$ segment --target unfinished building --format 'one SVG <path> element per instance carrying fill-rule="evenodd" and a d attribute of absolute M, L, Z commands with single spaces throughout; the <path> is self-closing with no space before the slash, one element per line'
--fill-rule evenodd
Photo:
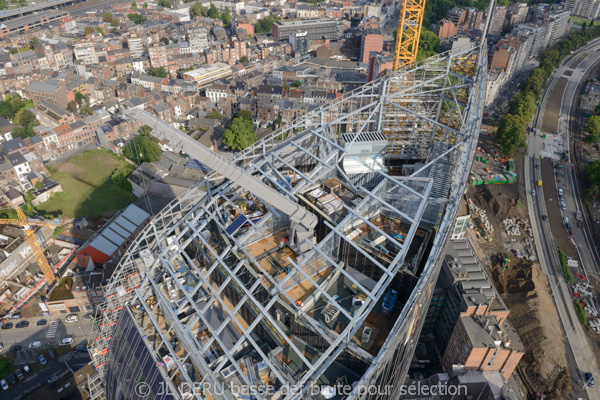
<path fill-rule="evenodd" d="M 216 155 L 166 123 L 141 110 L 129 110 L 127 115 L 152 127 L 152 134 L 215 171 L 179 196 L 150 222 L 130 247 L 105 290 L 107 301 L 101 308 L 98 327 L 91 335 L 91 352 L 100 380 L 90 384 L 109 399 L 142 398 L 135 384 L 143 381 L 152 398 L 251 399 L 398 398 L 437 278 L 444 247 L 464 191 L 477 142 L 485 96 L 486 49 L 477 47 L 463 52 L 436 56 L 366 85 L 273 134 L 231 160 Z"/>

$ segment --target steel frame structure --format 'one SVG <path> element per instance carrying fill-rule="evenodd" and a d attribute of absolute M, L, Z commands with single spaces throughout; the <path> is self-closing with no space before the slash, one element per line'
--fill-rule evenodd
<path fill-rule="evenodd" d="M 231 389 L 229 377 L 250 388 L 257 385 L 257 368 L 268 371 L 268 381 L 274 384 L 276 393 L 252 393 L 257 398 L 318 399 L 311 388 L 327 383 L 332 370 L 353 363 L 365 367 L 355 381 L 362 387 L 372 384 L 391 386 L 385 394 L 354 390 L 348 398 L 398 398 L 439 271 L 439 265 L 466 183 L 477 142 L 485 98 L 486 56 L 485 47 L 476 47 L 465 52 L 441 54 L 368 84 L 281 129 L 238 155 L 235 161 L 260 180 L 317 214 L 306 201 L 306 193 L 334 176 L 354 193 L 356 202 L 344 204 L 344 211 L 338 219 L 321 218 L 322 237 L 316 242 L 306 240 L 313 250 L 301 258 L 287 257 L 288 269 L 277 275 L 267 271 L 250 246 L 288 228 L 289 220 L 275 206 L 214 173 L 179 196 L 149 222 L 124 256 L 109 283 L 105 286 L 106 302 L 99 306 L 98 325 L 90 335 L 90 352 L 101 377 L 106 378 L 110 369 L 124 362 L 118 348 L 110 345 L 119 321 L 126 317 L 135 321 L 138 332 L 174 398 L 241 398 Z M 401 274 L 413 276 L 416 281 L 382 347 L 374 355 L 351 339 L 363 329 L 366 318 L 380 307 L 381 298 Z M 364 163 L 364 171 L 379 177 L 373 187 L 364 187 L 344 171 L 344 162 L 352 157 L 347 151 L 356 139 L 371 132 L 384 133 L 388 139 L 388 159 L 399 158 L 413 167 L 403 176 L 391 176 L 383 166 Z M 248 220 L 248 231 L 231 233 L 225 213 L 243 214 L 239 200 L 252 198 L 267 210 L 259 221 Z M 419 229 L 427 229 L 434 235 L 420 271 L 407 264 L 407 253 Z M 387 242 L 387 257 L 379 257 L 349 234 L 359 226 L 377 234 Z M 372 221 L 378 216 L 400 220 L 410 228 L 400 242 Z M 156 134 L 176 133 L 176 129 L 145 112 L 134 110 L 127 114 L 151 126 Z M 375 269 L 368 280 L 358 278 L 357 265 L 342 255 L 341 248 L 349 248 Z M 333 287 L 361 295 L 361 302 L 355 308 L 344 307 Z M 346 321 L 334 331 L 319 315 L 318 303 Z M 291 293 L 299 284 L 311 287 L 308 298 L 299 299 Z M 189 143 L 171 143 L 172 147 L 185 153 Z M 351 143 L 341 142 L 341 133 L 354 133 Z M 167 368 L 161 361 L 169 355 L 175 364 Z M 296 371 L 283 360 L 295 359 Z M 292 384 L 297 392 L 281 392 Z M 294 175 L 293 185 L 285 178 Z"/>

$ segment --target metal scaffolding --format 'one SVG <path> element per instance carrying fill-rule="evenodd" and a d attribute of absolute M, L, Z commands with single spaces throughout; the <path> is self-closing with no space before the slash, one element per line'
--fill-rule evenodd
<path fill-rule="evenodd" d="M 254 399 L 321 399 L 323 395 L 314 389 L 331 387 L 343 377 L 346 384 L 359 385 L 348 398 L 396 398 L 406 373 L 439 270 L 438 263 L 464 191 L 479 132 L 485 96 L 486 49 L 478 47 L 460 53 L 439 55 L 366 85 L 278 131 L 237 156 L 234 162 L 258 180 L 315 215 L 318 221 L 312 238 L 304 239 L 303 247 L 310 249 L 298 255 L 287 247 L 291 218 L 246 185 L 213 174 L 186 191 L 160 212 L 136 238 L 105 289 L 106 301 L 99 309 L 99 323 L 91 337 L 91 355 L 110 399 L 116 391 L 132 390 L 120 380 L 134 379 L 128 357 L 138 357 L 147 368 L 143 372 L 177 398 L 244 398 L 238 387 L 273 389 L 251 392 Z M 191 141 L 173 139 L 182 133 L 146 112 L 134 110 L 126 114 L 151 126 L 158 137 L 170 137 L 175 150 L 193 154 Z M 359 390 L 369 384 L 392 385 L 391 392 L 376 394 Z M 386 304 L 385 320 L 381 320 L 382 298 L 395 299 Z M 401 170 L 389 168 L 387 163 L 402 160 Z M 383 154 L 371 144 L 384 142 Z"/>

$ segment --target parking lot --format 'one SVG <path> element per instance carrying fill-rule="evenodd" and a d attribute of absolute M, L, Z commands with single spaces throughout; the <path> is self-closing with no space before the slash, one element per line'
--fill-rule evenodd
<path fill-rule="evenodd" d="M 86 344 L 94 322 L 93 315 L 86 313 L 79 313 L 76 318 L 65 315 L 60 315 L 36 318 L 29 318 L 25 320 L 15 319 L 3 323 L 0 327 L 1 356 L 12 363 L 11 373 L 1 377 L 5 382 L 0 381 L 0 386 L 7 387 L 18 386 L 29 378 L 28 376 L 34 377 L 36 373 L 47 368 L 62 356 L 76 349 L 84 350 L 86 354 Z M 25 370 L 26 366 L 32 371 L 28 375 Z M 20 372 L 22 378 L 17 377 Z"/>

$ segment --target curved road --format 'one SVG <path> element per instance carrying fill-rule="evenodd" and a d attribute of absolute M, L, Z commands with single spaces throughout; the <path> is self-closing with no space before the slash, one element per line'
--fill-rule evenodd
<path fill-rule="evenodd" d="M 543 189 L 550 190 L 546 195 L 556 199 L 557 187 L 546 181 L 543 187 L 537 187 L 536 182 L 542 179 L 541 161 L 540 156 L 560 158 L 560 151 L 556 154 L 548 153 L 546 146 L 550 142 L 536 135 L 531 135 L 526 156 L 524 176 L 531 222 L 538 255 L 543 270 L 548 276 L 551 288 L 570 349 L 567 356 L 573 381 L 576 398 L 600 399 L 600 390 L 585 385 L 584 373 L 593 372 L 597 382 L 600 378 L 600 374 L 595 356 L 589 345 L 587 336 L 576 315 L 570 291 L 564 280 L 550 224 L 542 219 L 547 213 Z M 541 132 L 546 104 L 553 88 L 561 77 L 567 79 L 559 112 L 568 118 L 558 121 L 558 148 L 569 149 L 570 133 L 568 123 L 574 98 L 578 85 L 585 74 L 600 58 L 600 40 L 595 40 L 580 48 L 557 68 L 542 96 L 542 105 L 535 114 L 533 126 Z M 585 230 L 574 226 L 575 244 L 578 250 L 584 274 L 597 275 L 598 267 L 589 233 Z M 571 184 L 555 184 L 563 189 L 567 209 L 561 213 L 563 217 L 567 216 L 570 220 L 575 221 L 575 211 L 581 210 L 581 203 L 571 170 L 568 166 L 564 171 L 565 180 Z M 588 52 L 588 56 L 582 62 L 580 54 Z M 534 187 L 537 191 L 537 196 L 531 195 Z M 562 225 L 554 229 L 565 229 Z"/>

